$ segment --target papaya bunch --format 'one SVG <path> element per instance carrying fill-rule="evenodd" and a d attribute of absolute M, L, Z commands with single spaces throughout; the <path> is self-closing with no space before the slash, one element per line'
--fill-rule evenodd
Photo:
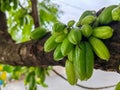
<path fill-rule="evenodd" d="M 72 85 L 74 85 L 77 83 L 78 79 L 81 80 L 81 81 L 90 79 L 93 73 L 94 63 L 94 55 L 98 56 L 101 60 L 106 60 L 107 62 L 110 58 L 110 53 L 107 47 L 104 43 L 103 40 L 111 38 L 113 35 L 114 30 L 109 25 L 112 21 L 116 21 L 113 18 L 113 12 L 115 12 L 119 7 L 116 5 L 112 5 L 107 7 L 97 16 L 95 11 L 88 11 L 88 10 L 84 12 L 83 13 L 77 23 L 74 20 L 70 20 L 67 24 L 65 24 L 61 22 L 56 22 L 53 26 L 52 28 L 53 30 L 52 34 L 45 43 L 44 46 L 44 50 L 45 52 L 49 52 L 54 51 L 53 56 L 54 60 L 57 61 L 61 60 L 65 57 L 66 59 L 67 57 L 65 65 L 66 74 L 68 82 Z M 76 23 L 76 25 L 74 24 Z"/>

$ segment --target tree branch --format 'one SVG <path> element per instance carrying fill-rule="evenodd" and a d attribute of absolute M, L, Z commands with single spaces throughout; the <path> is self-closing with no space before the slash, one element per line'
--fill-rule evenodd
<path fill-rule="evenodd" d="M 0 57 L 0 63 L 12 65 L 27 66 L 41 66 L 45 67 L 50 65 L 54 66 L 55 65 L 59 65 L 64 66 L 65 64 L 65 58 L 62 60 L 58 62 L 54 61 L 53 58 L 53 52 L 47 53 L 44 52 L 43 48 L 44 42 L 52 35 L 49 33 L 40 40 L 35 41 L 31 41 L 24 43 L 19 44 L 9 43 L 11 40 L 11 39 L 7 31 L 7 26 L 5 13 L 1 12 L 0 13 L 1 20 L 0 23 Z M 109 61 L 106 61 L 99 59 L 96 55 L 94 67 L 95 69 L 99 69 L 107 71 L 115 71 L 119 73 L 120 73 L 119 67 L 120 63 L 120 30 L 119 31 L 120 26 L 120 22 L 115 22 L 111 23 L 111 25 L 114 30 L 114 34 L 113 37 L 109 39 L 104 41 L 110 51 L 111 57 Z M 35 27 L 38 27 L 39 25 L 39 20 L 37 10 L 37 0 L 31 0 L 32 4 L 32 14 L 34 19 L 35 25 Z"/>
<path fill-rule="evenodd" d="M 37 0 L 31 0 L 32 6 L 32 12 L 31 13 L 34 21 L 35 27 L 39 27 L 40 25 L 38 12 L 37 4 Z"/>
<path fill-rule="evenodd" d="M 58 62 L 54 61 L 52 56 L 53 52 L 51 53 L 52 52 L 48 53 L 45 53 L 43 49 L 43 45 L 46 40 L 50 35 L 49 33 L 48 35 L 41 40 L 35 41 L 30 41 L 25 43 L 17 44 L 11 44 L 4 42 L 0 41 L 0 63 L 12 65 L 25 66 L 39 66 L 46 67 L 50 65 L 54 66 L 55 65 L 60 65 L 64 66 L 64 62 L 65 64 L 64 60 Z"/>
<path fill-rule="evenodd" d="M 8 30 L 7 24 L 6 15 L 4 12 L 0 11 L 0 19 L 1 17 L 0 22 L 0 39 L 7 42 L 12 43 L 13 43 L 13 40 L 12 40 L 10 35 L 9 34 L 7 30 Z"/>
<path fill-rule="evenodd" d="M 53 58 L 53 52 L 47 53 L 44 52 L 43 48 L 44 42 L 52 35 L 49 33 L 40 40 L 35 41 L 31 41 L 24 43 L 18 44 L 14 44 L 4 43 L 0 41 L 0 63 L 8 64 L 12 65 L 29 66 L 40 66 L 45 67 L 50 65 L 54 66 L 55 65 L 59 65 L 64 66 L 65 64 L 65 58 L 62 60 L 58 62 L 54 61 Z M 109 61 L 102 60 L 100 59 L 96 56 L 95 61 L 95 69 L 100 69 L 106 71 L 114 71 L 120 73 L 120 69 L 119 71 L 118 67 L 120 64 L 120 33 L 120 29 L 119 31 L 120 25 L 120 21 L 119 23 L 115 22 L 117 23 L 112 23 L 111 26 L 112 26 L 114 30 L 114 34 L 112 38 L 109 39 L 104 41 L 110 51 L 111 57 Z"/>

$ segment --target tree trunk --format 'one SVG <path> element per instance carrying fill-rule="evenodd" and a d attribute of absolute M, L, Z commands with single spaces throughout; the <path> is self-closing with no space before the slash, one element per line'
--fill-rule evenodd
<path fill-rule="evenodd" d="M 44 52 L 43 48 L 44 42 L 48 39 L 51 34 L 49 32 L 47 35 L 40 40 L 35 41 L 31 41 L 19 44 L 11 44 L 0 41 L 0 63 L 13 65 L 28 66 L 43 66 L 43 67 L 51 65 L 53 66 L 55 65 L 59 65 L 64 66 L 65 62 L 65 59 L 61 60 L 62 61 L 57 62 L 53 60 L 53 52 L 47 53 Z M 112 23 L 111 25 L 114 29 L 114 33 L 113 37 L 109 39 L 104 41 L 110 51 L 111 57 L 109 61 L 102 60 L 100 59 L 96 56 L 95 61 L 95 68 L 107 71 L 115 71 L 120 72 L 120 70 L 118 68 L 120 64 L 120 33 L 119 27 L 120 29 L 120 23 L 115 22 L 117 23 Z"/>
<path fill-rule="evenodd" d="M 65 58 L 62 60 L 57 62 L 53 60 L 53 52 L 47 53 L 44 52 L 43 47 L 45 41 L 52 35 L 49 33 L 40 40 L 30 41 L 24 43 L 16 44 L 14 43 L 9 35 L 6 31 L 7 31 L 7 27 L 6 20 L 4 13 L 0 12 L 1 21 L 0 22 L 0 63 L 5 64 L 7 64 L 16 66 L 40 66 L 45 67 L 50 65 L 54 66 L 57 65 L 64 66 L 65 64 Z M 109 61 L 102 60 L 100 59 L 96 56 L 95 61 L 94 67 L 95 69 L 99 69 L 107 71 L 114 71 L 120 73 L 119 67 L 120 63 L 120 30 L 119 31 L 120 26 L 120 22 L 112 22 L 110 26 L 114 29 L 114 33 L 113 37 L 109 39 L 104 41 L 110 51 L 111 57 Z M 38 26 L 39 23 L 36 22 Z"/>

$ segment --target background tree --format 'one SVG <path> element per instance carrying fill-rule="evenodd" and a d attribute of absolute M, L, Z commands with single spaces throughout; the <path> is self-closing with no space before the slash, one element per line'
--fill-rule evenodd
<path fill-rule="evenodd" d="M 60 13 L 58 9 L 58 6 L 51 3 L 50 2 L 49 0 L 45 0 L 39 3 L 35 0 L 29 0 L 22 2 L 18 0 L 1 0 L 0 5 L 1 9 L 0 14 L 1 21 L 0 22 L 0 39 L 1 37 L 0 46 L 0 63 L 3 64 L 9 64 L 7 65 L 1 65 L 1 71 L 5 71 L 9 73 L 13 73 L 12 78 L 18 79 L 21 74 L 25 74 L 27 72 L 25 83 L 30 85 L 29 89 L 31 90 L 35 90 L 36 88 L 36 83 L 45 86 L 47 85 L 44 82 L 45 78 L 48 73 L 47 71 L 52 68 L 46 66 L 53 66 L 57 65 L 64 66 L 66 57 L 63 60 L 59 61 L 54 61 L 53 58 L 53 51 L 49 53 L 44 52 L 43 48 L 45 41 L 52 35 L 49 31 L 51 27 L 54 23 L 58 21 L 58 14 Z M 120 51 L 119 50 L 120 37 L 119 36 L 120 31 L 118 30 L 120 22 L 113 22 L 109 24 L 114 30 L 114 34 L 113 37 L 109 39 L 104 41 L 110 51 L 111 57 L 109 61 L 104 61 L 100 59 L 99 59 L 96 55 L 95 60 L 94 68 L 99 69 L 101 69 L 107 71 L 115 71 L 119 73 L 120 72 L 119 67 L 120 63 L 119 56 Z M 43 27 L 47 29 L 49 29 L 46 35 L 40 39 L 36 40 L 31 40 L 30 36 L 32 31 L 33 31 L 38 27 Z M 98 14 L 98 16 L 100 12 L 99 11 L 96 15 Z M 27 66 L 28 67 L 23 67 L 23 66 Z M 38 4 L 38 9 L 37 7 Z M 13 66 L 8 66 L 11 65 Z"/>

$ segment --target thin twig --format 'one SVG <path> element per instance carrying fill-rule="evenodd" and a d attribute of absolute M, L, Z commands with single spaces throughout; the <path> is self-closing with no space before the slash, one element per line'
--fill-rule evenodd
<path fill-rule="evenodd" d="M 37 5 L 38 1 L 36 0 L 31 0 L 32 6 L 32 13 L 31 11 L 32 15 L 34 21 L 35 27 L 39 27 L 40 26 L 39 17 Z"/>
<path fill-rule="evenodd" d="M 19 6 L 23 9 L 27 11 L 27 9 L 21 5 L 21 3 L 19 1 Z"/>
<path fill-rule="evenodd" d="M 103 89 L 110 88 L 115 86 L 117 85 L 113 85 L 100 87 L 93 88 L 95 87 L 89 87 L 78 84 L 76 84 L 76 86 L 86 89 L 93 89 L 91 90 L 96 89 Z M 59 76 L 63 79 L 67 81 L 67 79 L 55 70 L 53 68 L 53 72 Z"/>

